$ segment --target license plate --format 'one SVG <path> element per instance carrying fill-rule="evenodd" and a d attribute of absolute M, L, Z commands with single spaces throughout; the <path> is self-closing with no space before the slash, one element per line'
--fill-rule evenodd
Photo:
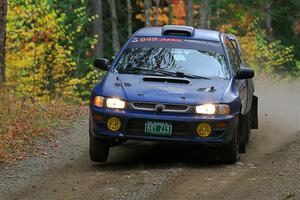
<path fill-rule="evenodd" d="M 168 122 L 160 122 L 150 121 L 146 121 L 145 124 L 145 134 L 149 135 L 166 136 L 171 136 L 172 134 L 172 123 Z"/>

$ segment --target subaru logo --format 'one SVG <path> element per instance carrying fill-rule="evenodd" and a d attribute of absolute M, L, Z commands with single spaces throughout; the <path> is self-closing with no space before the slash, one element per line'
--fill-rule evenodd
<path fill-rule="evenodd" d="M 157 104 L 156 107 L 156 112 L 158 113 L 162 112 L 165 108 L 165 106 L 161 104 Z"/>

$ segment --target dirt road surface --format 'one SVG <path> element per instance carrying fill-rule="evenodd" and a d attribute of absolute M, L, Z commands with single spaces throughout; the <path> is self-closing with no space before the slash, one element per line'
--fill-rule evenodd
<path fill-rule="evenodd" d="M 38 144 L 44 149 L 40 155 L 33 157 L 0 171 L 0 200 L 13 199 L 39 200 L 44 199 L 83 199 L 87 200 L 104 199 L 193 199 L 300 199 L 300 81 L 292 81 L 280 85 L 267 81 L 256 81 L 258 95 L 260 99 L 260 129 L 252 132 L 247 154 L 242 154 L 241 161 L 233 165 L 222 165 L 217 162 L 217 153 L 212 149 L 201 149 L 196 146 L 191 147 L 182 145 L 130 142 L 112 149 L 108 162 L 101 164 L 92 163 L 88 157 L 88 124 L 86 116 L 74 123 L 73 129 L 65 130 L 58 130 L 57 148 L 44 147 L 43 143 Z"/>

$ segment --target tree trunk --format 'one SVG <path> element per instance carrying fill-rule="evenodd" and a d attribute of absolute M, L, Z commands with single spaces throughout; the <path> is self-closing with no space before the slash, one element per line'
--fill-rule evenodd
<path fill-rule="evenodd" d="M 95 46 L 94 52 L 94 56 L 97 57 L 103 57 L 103 51 L 104 47 L 103 38 L 104 40 L 103 31 L 103 21 L 102 0 L 92 0 L 92 12 L 95 17 L 96 15 L 96 18 L 93 24 L 92 31 L 93 36 L 97 35 L 97 42 Z"/>
<path fill-rule="evenodd" d="M 144 7 L 145 13 L 145 25 L 146 27 L 150 27 L 149 11 L 149 0 L 144 0 L 144 5 L 145 9 Z"/>
<path fill-rule="evenodd" d="M 156 3 L 155 7 L 156 7 L 155 22 L 154 21 L 155 26 L 158 26 L 158 17 L 159 13 L 158 8 L 159 10 L 159 4 L 160 0 L 156 0 L 155 3 Z"/>
<path fill-rule="evenodd" d="M 209 29 L 211 28 L 211 8 L 209 2 L 209 0 L 206 0 L 206 7 L 207 19 L 207 23 L 206 28 Z"/>
<path fill-rule="evenodd" d="M 168 0 L 168 24 L 171 25 L 172 23 L 172 0 Z"/>
<path fill-rule="evenodd" d="M 217 20 L 215 21 L 217 21 L 217 25 L 219 25 L 220 21 L 220 0 L 217 0 L 216 3 L 217 8 L 216 9 L 216 16 Z"/>
<path fill-rule="evenodd" d="M 132 9 L 131 0 L 127 0 L 127 4 L 128 16 L 128 37 L 131 37 L 132 33 Z"/>
<path fill-rule="evenodd" d="M 118 52 L 120 48 L 119 38 L 118 29 L 118 20 L 116 11 L 115 0 L 109 0 L 111 12 L 111 16 L 112 32 L 112 37 L 113 49 L 113 53 L 115 56 Z"/>
<path fill-rule="evenodd" d="M 270 1 L 266 1 L 265 10 L 266 8 L 266 32 L 267 40 L 270 41 L 271 39 L 272 30 L 271 23 L 271 5 Z"/>
<path fill-rule="evenodd" d="M 6 39 L 6 23 L 7 5 L 7 0 L 0 0 L 0 89 L 3 85 L 5 80 L 5 57 Z"/>
<path fill-rule="evenodd" d="M 200 4 L 199 9 L 199 22 L 200 20 L 199 28 L 205 29 L 206 27 L 206 14 L 205 9 L 206 11 L 205 4 L 205 0 L 199 0 L 199 6 Z"/>
<path fill-rule="evenodd" d="M 191 26 L 193 26 L 194 10 L 193 6 L 194 2 L 193 0 L 187 0 L 186 3 L 186 25 Z"/>

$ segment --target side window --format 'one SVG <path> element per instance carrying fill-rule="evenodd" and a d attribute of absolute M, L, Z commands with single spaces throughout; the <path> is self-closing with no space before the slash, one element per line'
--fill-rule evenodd
<path fill-rule="evenodd" d="M 240 69 L 240 60 L 238 55 L 235 49 L 234 48 L 234 47 L 228 38 L 227 37 L 225 41 L 226 45 L 226 49 L 227 49 L 230 61 L 231 64 L 233 68 L 233 71 L 236 72 Z"/>

